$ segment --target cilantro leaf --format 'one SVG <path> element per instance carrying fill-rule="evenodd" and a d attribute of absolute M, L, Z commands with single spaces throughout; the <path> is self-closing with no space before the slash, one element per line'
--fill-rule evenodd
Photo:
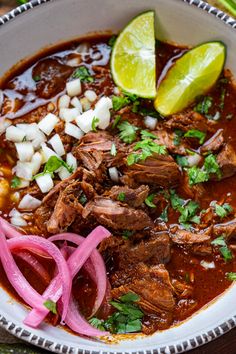
<path fill-rule="evenodd" d="M 231 281 L 235 281 L 236 279 L 236 273 L 234 272 L 231 272 L 227 273 L 227 279 Z"/>
<path fill-rule="evenodd" d="M 116 156 L 117 154 L 116 145 L 113 143 L 111 147 L 111 148 L 110 152 L 111 156 Z"/>
<path fill-rule="evenodd" d="M 79 198 L 79 200 L 80 204 L 85 205 L 87 201 L 87 198 L 85 194 L 83 192 L 82 194 Z"/>
<path fill-rule="evenodd" d="M 117 125 L 121 119 L 121 116 L 120 115 L 116 115 L 114 121 L 112 125 L 112 129 L 115 129 Z"/>
<path fill-rule="evenodd" d="M 231 260 L 232 260 L 233 256 L 231 251 L 228 247 L 225 240 L 224 236 L 220 236 L 211 242 L 212 245 L 217 246 L 222 246 L 219 249 L 219 250 L 223 257 L 226 263 L 227 262 Z"/>
<path fill-rule="evenodd" d="M 204 167 L 205 171 L 209 174 L 216 174 L 220 179 L 221 175 L 220 167 L 216 159 L 215 155 L 211 154 L 205 158 L 204 165 Z"/>
<path fill-rule="evenodd" d="M 135 302 L 140 300 L 140 298 L 136 293 L 130 292 L 120 297 L 120 301 L 125 302 L 123 303 L 130 302 Z"/>
<path fill-rule="evenodd" d="M 123 230 L 122 237 L 122 238 L 126 240 L 130 238 L 128 237 L 131 237 L 134 233 L 134 231 L 128 230 Z"/>
<path fill-rule="evenodd" d="M 39 82 L 41 79 L 41 77 L 39 75 L 35 75 L 34 77 L 33 75 L 33 79 L 35 82 Z"/>
<path fill-rule="evenodd" d="M 189 138 L 195 138 L 199 139 L 199 143 L 202 144 L 203 144 L 204 141 L 206 136 L 206 133 L 195 129 L 192 129 L 188 131 L 184 134 L 184 137 Z"/>
<path fill-rule="evenodd" d="M 116 41 L 117 37 L 118 36 L 112 35 L 108 42 L 108 45 L 113 48 L 114 45 Z"/>
<path fill-rule="evenodd" d="M 99 123 L 99 118 L 95 117 L 93 117 L 91 127 L 92 125 L 92 130 L 93 132 L 97 132 L 97 127 Z"/>
<path fill-rule="evenodd" d="M 159 217 L 162 221 L 167 222 L 168 222 L 168 206 L 169 208 L 168 204 L 163 210 Z"/>
<path fill-rule="evenodd" d="M 129 98 L 124 96 L 113 96 L 112 99 L 113 109 L 114 111 L 118 111 L 122 108 L 128 105 L 130 102 Z"/>
<path fill-rule="evenodd" d="M 145 204 L 151 208 L 156 208 L 156 206 L 153 202 L 154 198 L 155 198 L 155 194 L 150 194 L 145 200 Z"/>
<path fill-rule="evenodd" d="M 208 181 L 209 177 L 208 173 L 204 170 L 196 166 L 193 166 L 187 170 L 188 177 L 189 179 L 189 183 L 191 186 L 195 184 L 204 182 Z"/>
<path fill-rule="evenodd" d="M 77 68 L 74 72 L 72 76 L 73 79 L 77 79 L 78 78 L 83 82 L 93 82 L 94 80 L 94 79 L 90 74 L 89 70 L 85 66 L 81 66 Z"/>
<path fill-rule="evenodd" d="M 194 111 L 195 111 L 201 114 L 206 114 L 204 115 L 208 114 L 210 108 L 212 107 L 213 101 L 212 97 L 208 96 L 206 96 L 194 107 Z"/>
<path fill-rule="evenodd" d="M 184 167 L 188 167 L 189 165 L 189 163 L 187 157 L 178 155 L 176 157 L 176 161 L 179 166 Z"/>
<path fill-rule="evenodd" d="M 21 181 L 19 177 L 18 176 L 14 176 L 11 181 L 11 188 L 15 188 L 14 189 L 19 187 L 21 185 Z"/>
<path fill-rule="evenodd" d="M 216 203 L 213 205 L 215 209 L 215 213 L 221 218 L 225 218 L 227 215 L 233 211 L 233 209 L 228 203 L 222 204 L 224 205 L 220 205 Z"/>
<path fill-rule="evenodd" d="M 32 178 L 34 179 L 38 177 L 49 173 L 53 177 L 54 172 L 60 168 L 60 167 L 64 167 L 69 171 L 67 172 L 72 173 L 73 171 L 73 167 L 68 165 L 68 164 L 56 156 L 51 156 L 45 165 L 44 168 L 43 172 L 36 175 Z"/>
<path fill-rule="evenodd" d="M 126 197 L 125 193 L 123 192 L 122 192 L 118 194 L 117 199 L 118 200 L 122 202 L 125 201 Z"/>
<path fill-rule="evenodd" d="M 51 310 L 49 311 L 56 315 L 57 314 L 57 310 L 56 303 L 54 301 L 50 300 L 46 300 L 43 304 L 48 310 Z"/>
<path fill-rule="evenodd" d="M 174 132 L 174 137 L 173 142 L 175 146 L 176 146 L 180 145 L 181 141 L 181 139 L 184 135 L 184 132 L 178 129 L 177 128 Z"/>
<path fill-rule="evenodd" d="M 139 113 L 144 116 L 149 116 L 154 118 L 158 118 L 156 119 L 160 118 L 160 114 L 155 110 L 143 107 L 140 107 L 139 109 Z"/>
<path fill-rule="evenodd" d="M 102 331 L 105 331 L 106 330 L 104 326 L 104 320 L 101 320 L 95 317 L 92 317 L 89 321 L 90 324 L 94 327 Z"/>
<path fill-rule="evenodd" d="M 199 204 L 196 202 L 191 200 L 187 201 L 181 198 L 176 194 L 174 190 L 170 190 L 170 199 L 171 205 L 173 209 L 178 211 L 181 214 L 179 218 L 179 222 L 186 228 L 190 227 L 189 226 L 189 223 L 193 223 L 198 224 L 200 223 L 200 217 L 196 215 L 196 214 L 199 209 Z"/>
<path fill-rule="evenodd" d="M 139 133 L 141 133 L 141 138 L 142 140 L 149 139 L 158 139 L 158 137 L 152 133 L 145 130 L 143 130 Z"/>
<path fill-rule="evenodd" d="M 136 126 L 132 125 L 127 121 L 123 121 L 116 127 L 118 128 L 120 132 L 119 135 L 120 139 L 124 141 L 125 143 L 129 143 L 129 144 L 136 140 L 137 136 L 136 133 L 138 129 Z"/>

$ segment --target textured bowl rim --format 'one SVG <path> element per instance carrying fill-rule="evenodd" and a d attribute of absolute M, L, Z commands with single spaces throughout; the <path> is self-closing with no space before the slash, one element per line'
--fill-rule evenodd
<path fill-rule="evenodd" d="M 236 316 L 232 316 L 231 318 L 209 331 L 188 340 L 183 341 L 178 344 L 165 346 L 158 349 L 153 346 L 152 350 L 148 350 L 138 351 L 139 354 L 155 354 L 172 353 L 170 354 L 182 353 L 208 343 L 236 327 Z M 58 343 L 53 342 L 42 337 L 36 335 L 7 320 L 4 316 L 0 314 L 0 326 L 15 336 L 31 344 L 56 353 L 62 353 L 84 354 L 85 351 L 77 347 L 73 347 Z M 188 5 L 192 5 L 214 16 L 236 30 L 236 20 L 221 10 L 201 0 L 180 0 Z M 31 0 L 31 1 L 16 8 L 0 17 L 0 27 L 24 12 L 32 9 L 38 6 L 53 1 L 51 0 Z M 86 354 L 117 354 L 111 351 L 101 352 L 94 350 L 86 350 Z M 119 352 L 119 354 L 135 354 L 135 351 L 126 351 L 124 352 Z"/>

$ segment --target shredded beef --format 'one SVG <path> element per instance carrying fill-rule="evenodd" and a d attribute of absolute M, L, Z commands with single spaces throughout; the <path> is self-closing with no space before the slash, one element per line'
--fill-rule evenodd
<path fill-rule="evenodd" d="M 220 152 L 217 157 L 217 161 L 220 167 L 221 171 L 222 174 L 221 179 L 227 178 L 233 176 L 236 172 L 236 154 L 235 150 L 231 144 L 229 143 L 227 143 Z"/>
<path fill-rule="evenodd" d="M 209 230 L 205 232 L 198 232 L 194 233 L 190 231 L 178 228 L 179 227 L 174 227 L 170 229 L 171 233 L 171 237 L 173 242 L 179 244 L 192 244 L 205 242 L 210 240 L 210 230 Z"/>
<path fill-rule="evenodd" d="M 149 193 L 149 187 L 144 185 L 142 185 L 136 189 L 132 189 L 127 186 L 113 186 L 109 191 L 104 194 L 107 195 L 114 200 L 120 200 L 121 196 L 124 198 L 122 201 L 130 206 L 135 208 L 141 206 L 147 197 Z"/>
<path fill-rule="evenodd" d="M 201 150 L 200 148 L 201 153 L 208 152 L 217 152 L 222 146 L 224 142 L 223 129 L 218 129 L 216 133 L 208 140 L 202 145 Z"/>
<path fill-rule="evenodd" d="M 173 115 L 169 120 L 164 123 L 164 126 L 172 130 L 179 129 L 185 132 L 189 130 L 194 129 L 199 130 L 205 132 L 211 130 L 211 126 L 209 122 L 205 117 L 198 113 L 194 111 L 191 110 L 186 112 Z"/>

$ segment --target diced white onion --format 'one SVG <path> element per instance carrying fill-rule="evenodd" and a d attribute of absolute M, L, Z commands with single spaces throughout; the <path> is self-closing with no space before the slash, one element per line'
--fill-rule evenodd
<path fill-rule="evenodd" d="M 14 189 L 21 189 L 25 188 L 29 186 L 30 182 L 31 181 L 20 178 L 20 182 L 19 185 Z"/>
<path fill-rule="evenodd" d="M 22 142 L 26 135 L 24 131 L 23 131 L 17 127 L 12 125 L 13 126 L 9 126 L 6 130 L 6 138 L 9 142 L 10 141 L 17 143 Z"/>
<path fill-rule="evenodd" d="M 202 260 L 200 263 L 201 266 L 206 269 L 213 269 L 215 268 L 215 264 L 214 261 L 210 262 L 209 262 Z"/>
<path fill-rule="evenodd" d="M 144 117 L 144 123 L 147 128 L 151 130 L 154 130 L 156 127 L 157 123 L 157 119 L 153 117 L 149 116 L 145 116 L 147 117 Z"/>
<path fill-rule="evenodd" d="M 188 161 L 188 164 L 190 167 L 198 165 L 201 160 L 202 159 L 200 155 L 196 154 L 192 154 L 194 155 L 190 155 L 186 157 Z"/>
<path fill-rule="evenodd" d="M 61 108 L 59 112 L 59 114 L 60 118 L 67 122 L 69 122 L 74 121 L 79 114 L 80 114 L 80 110 L 77 108 Z"/>
<path fill-rule="evenodd" d="M 32 180 L 33 174 L 33 170 L 34 168 L 32 163 L 30 162 L 24 162 L 18 161 L 15 167 L 13 168 L 13 172 L 15 172 L 16 176 L 23 179 L 23 180 L 30 181 Z M 22 188 L 21 186 L 20 188 Z"/>
<path fill-rule="evenodd" d="M 83 132 L 87 133 L 92 130 L 92 126 L 93 118 L 95 117 L 94 112 L 93 110 L 88 110 L 76 118 L 76 122 L 78 126 Z"/>
<path fill-rule="evenodd" d="M 119 173 L 116 167 L 112 167 L 108 169 L 109 175 L 112 181 L 117 182 L 119 182 Z"/>
<path fill-rule="evenodd" d="M 94 116 L 99 119 L 98 127 L 101 129 L 105 129 L 109 126 L 110 122 L 110 110 L 112 107 L 112 100 L 108 97 L 103 97 L 95 104 Z"/>
<path fill-rule="evenodd" d="M 41 146 L 42 148 L 42 154 L 43 160 L 42 158 L 43 163 L 48 161 L 51 156 L 57 156 L 59 159 L 59 157 L 54 150 L 53 150 L 48 147 L 47 146 L 44 142 Z"/>
<path fill-rule="evenodd" d="M 40 206 L 41 205 L 41 201 L 38 199 L 33 197 L 29 194 L 26 194 L 22 199 L 20 202 L 18 206 L 19 209 L 29 211 L 34 210 Z"/>
<path fill-rule="evenodd" d="M 91 108 L 91 104 L 89 100 L 85 97 L 84 97 L 80 99 L 80 102 L 82 106 L 83 110 L 83 111 L 87 111 Z"/>
<path fill-rule="evenodd" d="M 10 223 L 15 226 L 22 227 L 27 226 L 27 224 L 26 219 L 25 221 L 22 217 L 18 216 L 19 217 L 13 217 L 10 219 Z"/>
<path fill-rule="evenodd" d="M 68 108 L 70 103 L 70 97 L 68 95 L 64 95 L 60 97 L 58 101 L 58 107 L 61 108 Z"/>
<path fill-rule="evenodd" d="M 73 155 L 72 153 L 68 153 L 66 157 L 66 162 L 69 166 L 73 167 L 74 172 L 76 170 L 78 165 L 77 164 L 77 160 Z"/>
<path fill-rule="evenodd" d="M 38 152 L 36 152 L 33 156 L 31 162 L 33 168 L 32 173 L 33 171 L 33 175 L 37 174 L 39 171 L 42 164 L 42 155 Z"/>
<path fill-rule="evenodd" d="M 60 134 L 55 134 L 48 142 L 52 147 L 55 152 L 56 152 L 58 156 L 63 156 L 65 154 L 65 150 L 61 139 L 59 135 Z"/>
<path fill-rule="evenodd" d="M 46 135 L 50 135 L 58 122 L 59 122 L 59 120 L 57 116 L 51 113 L 48 113 L 38 124 L 38 126 L 42 132 L 43 131 Z"/>
<path fill-rule="evenodd" d="M 23 215 L 15 208 L 14 208 L 9 212 L 9 216 L 11 217 L 15 217 Z"/>
<path fill-rule="evenodd" d="M 67 82 L 66 86 L 67 94 L 71 97 L 73 97 L 81 94 L 82 91 L 81 82 L 79 78 L 77 79 L 76 79 L 72 81 Z"/>
<path fill-rule="evenodd" d="M 80 114 L 84 111 L 83 110 L 80 100 L 76 97 L 74 97 L 71 101 L 71 105 L 78 109 Z"/>
<path fill-rule="evenodd" d="M 96 95 L 95 91 L 91 90 L 86 90 L 84 94 L 84 95 L 90 102 L 94 102 L 97 98 L 97 93 Z"/>
<path fill-rule="evenodd" d="M 0 121 L 0 135 L 4 133 L 5 133 L 6 129 L 10 126 L 11 126 L 12 122 L 8 119 L 1 118 Z"/>
<path fill-rule="evenodd" d="M 35 150 L 37 150 L 42 146 L 40 145 L 46 141 L 46 137 L 42 131 L 39 131 L 36 138 L 32 141 L 32 144 Z"/>
<path fill-rule="evenodd" d="M 50 174 L 45 174 L 40 176 L 39 176 L 35 178 L 36 182 L 42 193 L 46 193 L 50 191 L 53 188 L 54 184 L 52 178 Z"/>
<path fill-rule="evenodd" d="M 69 59 L 66 64 L 67 65 L 72 67 L 76 67 L 79 66 L 80 62 L 81 62 L 81 58 L 79 57 L 74 57 L 76 58 Z"/>
<path fill-rule="evenodd" d="M 30 124 L 17 124 L 17 128 L 21 129 L 24 132 L 26 140 L 29 141 L 31 141 L 37 138 L 41 133 L 39 129 L 38 124 L 34 123 Z"/>
<path fill-rule="evenodd" d="M 119 95 L 120 93 L 120 91 L 118 87 L 114 87 L 114 90 L 113 91 L 115 95 Z"/>
<path fill-rule="evenodd" d="M 65 128 L 65 132 L 66 134 L 71 136 L 77 139 L 81 139 L 84 134 L 82 130 L 78 127 L 75 125 L 71 123 L 66 123 Z"/>
<path fill-rule="evenodd" d="M 32 143 L 30 142 L 23 142 L 21 143 L 15 143 L 15 145 L 17 152 L 18 157 L 20 161 L 25 162 L 29 162 L 32 158 L 34 153 L 34 149 Z"/>
<path fill-rule="evenodd" d="M 58 173 L 59 176 L 61 180 L 63 180 L 69 177 L 71 174 L 66 168 L 62 166 L 59 170 Z"/>

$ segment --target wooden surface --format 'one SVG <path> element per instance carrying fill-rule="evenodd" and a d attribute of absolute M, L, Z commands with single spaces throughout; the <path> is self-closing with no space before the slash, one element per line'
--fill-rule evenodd
<path fill-rule="evenodd" d="M 236 328 L 226 334 L 215 340 L 203 346 L 190 351 L 189 353 L 194 354 L 236 354 Z M 15 354 L 23 353 L 36 354 L 46 354 L 46 352 L 31 346 L 25 345 L 2 345 L 2 347 L 0 343 L 0 354 L 6 354 L 10 353 Z M 8 11 L 17 4 L 15 0 L 0 0 L 0 15 Z M 213 0 L 214 1 L 207 1 L 210 3 L 214 3 L 215 6 L 218 2 Z"/>

